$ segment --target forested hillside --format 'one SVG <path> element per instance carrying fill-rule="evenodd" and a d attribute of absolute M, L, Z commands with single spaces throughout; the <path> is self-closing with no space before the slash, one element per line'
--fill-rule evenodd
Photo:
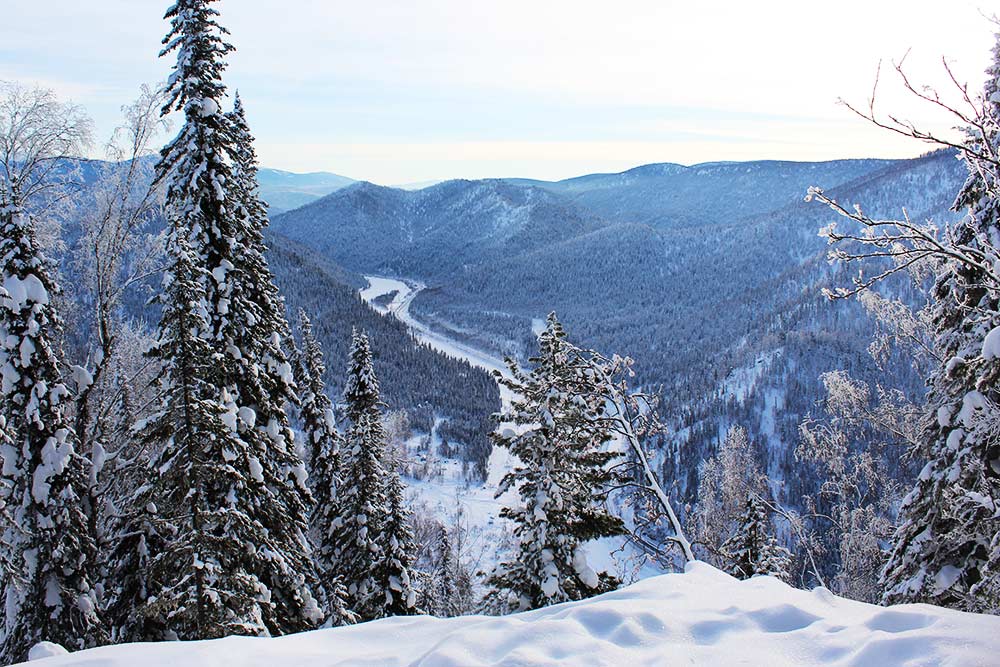
<path fill-rule="evenodd" d="M 481 181 L 448 181 L 416 192 L 358 183 L 272 220 L 274 229 L 323 253 L 352 270 L 420 276 L 447 276 L 484 261 L 521 253 L 596 229 L 603 224 L 597 217 L 540 188 L 519 186 L 499 180 Z"/>
<path fill-rule="evenodd" d="M 773 211 L 776 205 L 800 198 L 809 186 L 819 182 L 841 183 L 879 170 L 893 163 L 887 160 L 864 159 L 809 163 L 772 161 L 705 163 L 688 166 L 667 163 L 645 165 L 616 174 L 594 174 L 553 182 L 514 179 L 514 182 L 533 185 L 565 196 L 587 209 L 612 222 L 643 222 L 657 227 L 674 228 L 707 225 L 728 225 L 738 220 Z"/>
<path fill-rule="evenodd" d="M 382 380 L 383 398 L 390 410 L 404 410 L 408 415 L 411 428 L 427 434 L 436 426 L 436 433 L 455 444 L 455 457 L 470 463 L 473 477 L 482 477 L 491 446 L 488 435 L 493 428 L 490 416 L 500 408 L 497 385 L 486 372 L 467 363 L 441 354 L 414 340 L 407 327 L 395 318 L 377 313 L 360 299 L 357 289 L 364 280 L 279 234 L 270 234 L 268 257 L 283 294 L 290 320 L 295 321 L 297 310 L 304 309 L 312 320 L 314 333 L 323 346 L 327 362 L 325 380 L 332 396 L 339 396 L 343 390 L 351 328 L 356 327 L 369 333 L 374 345 L 373 353 L 376 372 Z"/>
<path fill-rule="evenodd" d="M 694 492 L 698 462 L 711 454 L 731 424 L 745 424 L 774 472 L 789 482 L 789 498 L 811 487 L 811 474 L 794 463 L 798 423 L 820 407 L 822 372 L 847 368 L 869 379 L 877 374 L 867 350 L 875 331 L 874 323 L 857 302 L 828 303 L 820 290 L 848 279 L 825 259 L 826 243 L 817 233 L 834 215 L 825 207 L 803 201 L 809 185 L 821 184 L 846 203 L 859 202 L 874 216 L 901 215 L 898 202 L 906 202 L 914 219 L 953 220 L 950 206 L 966 170 L 951 152 L 941 151 L 913 160 L 853 160 L 822 163 L 755 162 L 696 165 L 648 165 L 619 174 L 586 176 L 555 183 L 532 181 L 454 181 L 413 193 L 359 184 L 275 219 L 275 228 L 358 271 L 381 272 L 423 279 L 430 285 L 412 304 L 415 315 L 454 336 L 524 358 L 533 341 L 532 324 L 554 309 L 579 341 L 606 352 L 633 355 L 641 384 L 661 389 L 663 414 L 675 433 L 662 441 L 665 472 L 685 496 Z M 911 396 L 921 392 L 921 380 L 904 364 L 894 370 L 894 383 Z M 894 288 L 912 301 L 912 291 L 901 283 Z"/>
<path fill-rule="evenodd" d="M 384 398 L 389 409 L 406 412 L 412 429 L 428 434 L 437 423 L 437 433 L 459 445 L 455 456 L 469 463 L 474 474 L 480 477 L 489 451 L 490 415 L 500 408 L 496 385 L 486 372 L 436 352 L 416 342 L 404 326 L 395 319 L 379 314 L 363 303 L 356 292 L 365 284 L 364 278 L 316 251 L 270 230 L 266 233 L 267 255 L 284 299 L 289 321 L 296 322 L 299 309 L 304 309 L 313 321 L 315 335 L 327 353 L 325 380 L 333 397 L 342 391 L 352 328 L 367 331 L 375 342 L 375 367 L 384 381 Z M 94 325 L 94 313 L 82 274 L 88 269 L 76 260 L 83 252 L 80 245 L 90 242 L 80 224 L 87 217 L 81 213 L 99 197 L 101 172 L 119 167 L 99 161 L 67 162 L 62 168 L 77 175 L 81 184 L 71 201 L 61 210 L 58 242 L 54 242 L 50 250 L 58 261 L 62 284 L 66 285 L 65 305 L 73 325 L 66 330 L 70 357 L 83 363 L 90 351 L 88 336 Z M 159 307 L 148 299 L 158 286 L 159 272 L 155 271 L 122 295 L 124 311 L 139 332 L 148 331 L 159 315 Z M 163 219 L 155 218 L 144 224 L 144 233 L 154 238 L 163 228 Z M 147 188 L 153 162 L 143 160 L 140 185 Z"/>

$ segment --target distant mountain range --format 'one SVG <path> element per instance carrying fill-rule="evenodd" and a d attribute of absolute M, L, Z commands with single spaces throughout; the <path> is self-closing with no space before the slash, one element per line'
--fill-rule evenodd
<path fill-rule="evenodd" d="M 848 283 L 847 270 L 826 260 L 826 243 L 816 232 L 836 216 L 826 207 L 802 201 L 810 185 L 820 186 L 848 207 L 858 204 L 874 217 L 900 216 L 904 205 L 910 218 L 946 223 L 960 217 L 949 209 L 966 176 L 964 164 L 947 151 L 908 160 L 845 160 L 815 163 L 772 162 L 647 165 L 616 174 L 596 174 L 555 182 L 521 179 L 451 180 L 417 190 L 383 187 L 330 174 L 294 174 L 266 168 L 259 173 L 263 198 L 297 208 L 273 215 L 267 237 L 270 262 L 290 310 L 307 308 L 328 354 L 328 382 L 337 395 L 351 327 L 365 327 L 376 341 L 376 363 L 389 404 L 408 413 L 413 426 L 459 444 L 458 455 L 480 477 L 489 453 L 489 415 L 499 405 L 498 389 L 486 373 L 417 344 L 403 323 L 374 313 L 356 294 L 364 274 L 416 278 L 427 285 L 410 305 L 410 314 L 454 339 L 524 359 L 535 350 L 534 327 L 554 309 L 574 340 L 609 354 L 627 354 L 636 359 L 634 384 L 654 390 L 662 396 L 661 412 L 670 430 L 651 446 L 662 474 L 688 501 L 697 483 L 698 463 L 711 454 L 730 425 L 745 425 L 785 503 L 817 492 L 818 477 L 794 457 L 799 423 L 821 409 L 823 372 L 844 369 L 863 380 L 916 397 L 924 388 L 905 358 L 876 369 L 867 349 L 877 328 L 856 301 L 827 302 L 821 287 Z M 65 285 L 75 285 L 72 253 L 79 232 L 70 218 L 63 229 Z M 136 320 L 156 321 L 141 294 L 126 306 Z M 891 295 L 911 302 L 921 296 L 901 280 L 888 288 Z M 85 182 L 96 178 L 96 162 L 77 165 Z M 902 482 L 909 473 L 895 460 Z M 86 330 L 84 320 L 70 329 Z"/>
<path fill-rule="evenodd" d="M 359 182 L 294 211 L 273 218 L 273 229 L 309 246 L 354 270 L 426 277 L 448 275 L 472 265 L 534 250 L 582 234 L 597 230 L 605 224 L 599 217 L 575 205 L 559 195 L 537 187 L 520 185 L 501 180 L 450 181 L 416 191 L 408 191 Z"/>
<path fill-rule="evenodd" d="M 262 197 L 268 203 L 270 214 L 275 215 L 308 204 L 357 182 L 355 179 L 328 172 L 297 173 L 270 168 L 261 168 L 258 172 L 258 180 Z M 439 179 L 395 185 L 391 187 L 403 190 L 421 190 L 443 182 Z"/>
<path fill-rule="evenodd" d="M 330 174 L 301 174 L 261 169 L 261 191 L 265 199 L 299 207 L 273 215 L 268 238 L 272 265 L 291 309 L 303 306 L 316 315 L 318 331 L 330 353 L 330 385 L 337 385 L 351 325 L 362 324 L 378 339 L 387 397 L 424 430 L 440 422 L 439 434 L 466 445 L 460 456 L 480 470 L 489 450 L 487 417 L 496 403 L 495 388 L 485 374 L 415 345 L 402 325 L 376 315 L 356 297 L 362 274 L 416 278 L 428 285 L 409 306 L 412 315 L 455 339 L 525 359 L 534 348 L 533 326 L 555 309 L 575 340 L 608 353 L 629 354 L 637 360 L 635 383 L 659 389 L 671 431 L 659 445 L 659 464 L 682 493 L 693 490 L 699 461 L 711 453 L 725 430 L 736 422 L 749 428 L 774 479 L 781 480 L 792 498 L 816 491 L 794 457 L 798 423 L 822 400 L 821 372 L 845 368 L 865 380 L 886 382 L 913 396 L 922 391 L 921 381 L 903 359 L 887 371 L 877 369 L 866 351 L 876 328 L 857 302 L 826 302 L 820 288 L 848 282 L 845 269 L 826 262 L 826 243 L 816 232 L 835 216 L 826 207 L 803 202 L 808 186 L 819 185 L 848 206 L 858 204 L 873 216 L 899 216 L 904 205 L 911 218 L 946 222 L 959 217 L 948 209 L 966 176 L 963 163 L 945 151 L 909 160 L 848 160 L 814 163 L 774 162 L 647 165 L 616 174 L 594 174 L 556 182 L 521 179 L 451 180 L 417 190 L 383 187 Z M 893 295 L 913 300 L 917 294 L 900 283 Z M 64 229 L 64 241 L 71 247 L 75 238 L 72 224 Z M 85 180 L 93 177 L 94 164 L 81 166 Z M 426 368 L 436 379 L 432 387 L 422 381 Z"/>
<path fill-rule="evenodd" d="M 644 165 L 621 173 L 587 175 L 555 182 L 516 179 L 510 182 L 542 188 L 561 195 L 612 222 L 644 223 L 659 228 L 683 226 L 693 222 L 697 224 L 721 224 L 773 210 L 777 203 L 802 198 L 810 185 L 839 184 L 894 164 L 891 160 L 861 159 L 809 163 L 780 161 L 724 162 L 707 163 L 690 166 L 668 163 Z"/>
<path fill-rule="evenodd" d="M 835 216 L 829 209 L 803 200 L 810 185 L 821 186 L 849 206 L 858 203 L 873 216 L 901 216 L 903 205 L 915 219 L 955 220 L 949 209 L 965 177 L 964 165 L 951 153 L 939 152 L 911 160 L 867 159 L 809 163 L 767 161 L 694 165 L 654 164 L 615 174 L 596 174 L 555 182 L 520 179 L 449 181 L 414 192 L 358 182 L 272 220 L 273 229 L 354 271 L 417 278 L 429 285 L 413 302 L 410 312 L 432 326 L 479 345 L 523 356 L 533 348 L 532 323 L 556 309 L 573 338 L 607 353 L 629 354 L 637 359 L 637 383 L 663 388 L 664 408 L 674 430 L 661 452 L 664 468 L 679 460 L 668 451 L 681 452 L 686 463 L 669 472 L 683 489 L 692 487 L 697 461 L 711 452 L 726 427 L 737 422 L 747 426 L 776 478 L 787 481 L 790 494 L 811 492 L 793 457 L 798 423 L 822 399 L 821 372 L 844 368 L 870 379 L 880 377 L 866 351 L 875 327 L 856 302 L 827 303 L 820 287 L 847 282 L 844 269 L 826 262 L 826 243 L 816 232 Z M 921 391 L 921 382 L 904 363 L 894 369 L 896 385 L 911 394 Z M 753 380 L 734 389 L 738 377 Z"/>
<path fill-rule="evenodd" d="M 258 172 L 258 179 L 261 197 L 269 204 L 269 209 L 272 214 L 296 208 L 336 191 L 355 182 L 353 179 L 327 172 L 316 172 L 302 174 L 262 167 Z"/>

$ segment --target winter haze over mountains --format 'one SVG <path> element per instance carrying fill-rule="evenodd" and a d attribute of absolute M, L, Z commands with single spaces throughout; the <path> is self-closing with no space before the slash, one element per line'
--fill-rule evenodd
<path fill-rule="evenodd" d="M 662 664 L 983 667 L 1000 655 L 1000 23 L 969 0 L 816 5 L 564 0 L 496 4 L 441 0 L 392 3 L 226 0 L 79 3 L 51 0 L 0 9 L 0 621 L 0 665 L 406 665 L 435 667 Z"/>

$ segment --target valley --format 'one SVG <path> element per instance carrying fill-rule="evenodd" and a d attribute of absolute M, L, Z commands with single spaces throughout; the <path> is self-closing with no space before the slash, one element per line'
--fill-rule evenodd
<path fill-rule="evenodd" d="M 493 446 L 488 458 L 484 481 L 470 480 L 463 472 L 461 461 L 438 455 L 440 440 L 435 429 L 429 434 L 417 434 L 406 444 L 411 457 L 435 457 L 436 474 L 426 479 L 406 478 L 412 505 L 428 510 L 445 525 L 458 525 L 467 532 L 465 552 L 461 555 L 477 570 L 488 572 L 503 553 L 496 547 L 509 537 L 510 524 L 499 516 L 501 508 L 518 502 L 516 490 L 512 489 L 497 498 L 496 493 L 501 480 L 519 462 L 506 448 Z M 451 338 L 426 326 L 412 315 L 409 306 L 425 286 L 417 280 L 364 276 L 368 285 L 359 291 L 360 297 L 379 312 L 393 316 L 406 325 L 414 337 L 444 355 L 463 360 L 490 373 L 498 372 L 510 376 L 504 361 L 488 352 Z M 588 545 L 587 556 L 591 563 L 628 581 L 655 575 L 663 571 L 651 563 L 625 538 L 603 539 Z M 498 384 L 503 409 L 509 409 L 513 396 L 508 388 Z M 378 305 L 380 297 L 392 296 L 388 304 Z M 497 429 L 510 428 L 507 424 L 498 424 Z M 426 452 L 420 450 L 425 444 Z"/>
<path fill-rule="evenodd" d="M 683 500 L 694 501 L 699 464 L 714 453 L 730 426 L 745 426 L 782 499 L 792 502 L 815 490 L 814 473 L 794 459 L 800 421 L 821 409 L 823 372 L 845 369 L 868 381 L 881 376 L 867 350 L 878 327 L 857 301 L 827 302 L 821 289 L 850 280 L 845 270 L 826 261 L 826 244 L 816 232 L 832 219 L 829 209 L 802 201 L 809 185 L 821 185 L 844 202 L 861 204 L 872 215 L 894 216 L 905 201 L 914 219 L 952 220 L 952 197 L 964 178 L 962 164 L 949 153 L 941 151 L 910 160 L 846 160 L 817 163 L 769 162 L 646 165 L 617 174 L 596 174 L 555 182 L 522 180 L 450 181 L 412 192 L 358 182 L 272 220 L 276 232 L 359 274 L 407 276 L 403 284 L 383 283 L 372 293 L 399 290 L 390 307 L 427 343 L 492 371 L 500 357 L 510 355 L 523 363 L 531 351 L 537 322 L 555 309 L 573 341 L 608 354 L 629 355 L 635 359 L 635 384 L 660 394 L 662 418 L 670 430 L 650 444 L 661 475 Z M 911 397 L 921 394 L 923 381 L 904 363 L 892 368 L 892 385 Z M 756 367 L 755 378 L 742 392 L 731 392 L 729 379 Z M 903 284 L 887 285 L 888 296 L 912 301 L 915 295 Z"/>
<path fill-rule="evenodd" d="M 363 276 L 368 285 L 359 291 L 360 298 L 379 312 L 392 315 L 406 325 L 415 338 L 444 355 L 463 360 L 490 373 L 497 372 L 507 375 L 508 370 L 502 359 L 489 352 L 458 341 L 432 328 L 416 319 L 410 311 L 410 307 L 419 294 L 426 289 L 426 285 L 418 281 L 371 276 Z M 500 387 L 501 397 L 505 405 L 509 405 L 509 395 L 504 388 Z M 386 306 L 378 303 L 379 298 L 390 295 L 392 299 Z"/>

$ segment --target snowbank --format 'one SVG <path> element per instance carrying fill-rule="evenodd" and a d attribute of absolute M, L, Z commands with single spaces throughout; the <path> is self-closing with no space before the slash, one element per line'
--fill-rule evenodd
<path fill-rule="evenodd" d="M 817 665 L 884 667 L 893 665 L 976 666 L 996 665 L 1000 651 L 1000 618 L 959 613 L 922 604 L 883 608 L 838 598 L 823 589 L 802 592 L 767 576 L 739 582 L 704 564 L 694 563 L 685 574 L 665 574 L 600 597 L 501 618 L 469 617 L 442 620 L 428 617 L 397 618 L 273 639 L 235 637 L 205 642 L 121 645 L 31 662 L 39 667 L 177 667 L 211 667 L 332 667 L 345 665 L 447 667 L 562 665 L 582 666 L 763 665 L 769 667 Z"/>

